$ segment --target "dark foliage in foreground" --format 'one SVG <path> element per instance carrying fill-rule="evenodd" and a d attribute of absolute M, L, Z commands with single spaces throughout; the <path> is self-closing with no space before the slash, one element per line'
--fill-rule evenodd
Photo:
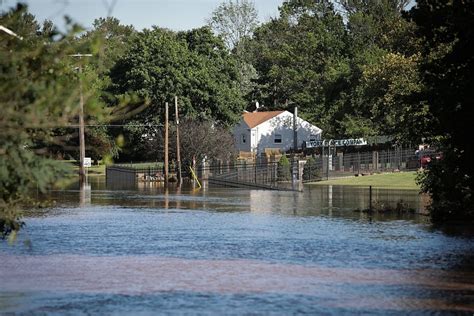
<path fill-rule="evenodd" d="M 428 169 L 419 178 L 423 191 L 429 193 L 432 198 L 431 213 L 434 222 L 443 222 L 453 220 L 466 220 L 474 222 L 474 143 L 472 139 L 472 121 L 474 117 L 474 82 L 472 78 L 474 71 L 474 1 L 420 0 L 410 14 L 418 26 L 418 33 L 424 39 L 422 70 L 425 87 L 420 96 L 429 106 L 430 111 L 435 118 L 431 121 L 431 128 L 429 141 L 443 153 L 442 159 L 430 165 Z"/>

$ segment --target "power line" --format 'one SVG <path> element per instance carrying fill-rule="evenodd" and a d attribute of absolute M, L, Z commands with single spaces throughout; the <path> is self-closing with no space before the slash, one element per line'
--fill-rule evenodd
<path fill-rule="evenodd" d="M 133 125 L 127 124 L 88 124 L 83 126 L 88 127 L 113 127 L 111 128 L 120 127 L 163 127 L 165 126 L 161 124 L 157 125 L 137 124 L 131 124 Z M 23 128 L 32 129 L 45 129 L 64 128 L 78 128 L 81 126 L 79 125 L 58 125 L 56 126 L 23 126 Z M 1 125 L 0 130 L 4 129 L 8 129 L 8 127 L 6 126 L 2 126 Z M 16 128 L 19 126 L 14 126 L 16 127 L 12 127 L 12 128 Z"/>
<path fill-rule="evenodd" d="M 159 125 L 138 124 L 89 124 L 87 125 L 83 125 L 86 127 L 163 127 L 165 126 L 161 124 Z M 80 127 L 77 125 L 69 125 L 67 126 L 63 126 L 66 127 Z"/>

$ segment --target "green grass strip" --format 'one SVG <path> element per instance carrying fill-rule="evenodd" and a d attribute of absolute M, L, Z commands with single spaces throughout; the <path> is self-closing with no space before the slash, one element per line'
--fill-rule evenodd
<path fill-rule="evenodd" d="M 409 189 L 415 189 L 419 190 L 420 188 L 416 183 L 416 172 L 401 172 L 399 173 L 387 173 L 362 176 L 348 178 L 334 179 L 311 183 L 313 185 L 334 185 L 357 186 L 372 186 L 376 188 Z"/>

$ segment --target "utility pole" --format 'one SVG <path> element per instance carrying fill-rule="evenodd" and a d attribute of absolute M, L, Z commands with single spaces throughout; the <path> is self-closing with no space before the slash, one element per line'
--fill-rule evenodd
<path fill-rule="evenodd" d="M 82 77 L 81 79 L 82 72 L 82 68 L 80 65 L 79 69 L 80 79 L 79 78 L 80 94 L 80 99 L 79 122 L 79 132 L 80 154 L 80 166 L 79 171 L 80 181 L 83 182 L 85 178 L 85 169 L 84 165 L 85 157 L 85 137 L 84 114 L 84 100 L 83 96 Z"/>
<path fill-rule="evenodd" d="M 298 112 L 297 107 L 294 108 L 293 123 L 293 147 L 292 168 L 292 189 L 295 190 L 296 188 L 297 177 L 298 171 L 298 165 L 296 157 L 296 152 L 298 147 L 297 142 L 298 142 L 297 137 L 297 118 Z"/>
<path fill-rule="evenodd" d="M 165 105 L 165 147 L 164 168 L 164 179 L 165 185 L 167 185 L 169 178 L 169 144 L 168 140 L 169 136 L 169 123 L 168 102 L 166 102 Z"/>
<path fill-rule="evenodd" d="M 328 145 L 327 162 L 326 177 L 328 181 L 329 179 L 330 163 L 330 157 L 332 157 L 331 150 L 331 144 L 332 140 L 333 139 L 329 140 Z M 331 160 L 331 164 L 332 166 L 332 162 Z"/>
<path fill-rule="evenodd" d="M 175 96 L 175 112 L 176 128 L 177 156 L 177 169 L 178 167 L 177 174 L 178 186 L 181 186 L 182 182 L 181 165 L 180 145 L 179 123 L 178 99 L 178 98 L 179 97 Z"/>
<path fill-rule="evenodd" d="M 80 92 L 79 125 L 79 136 L 80 156 L 79 177 L 81 183 L 84 182 L 86 174 L 84 165 L 85 155 L 85 136 L 84 113 L 84 99 L 83 95 L 82 76 L 82 65 L 80 64 L 78 69 L 79 71 L 79 86 Z M 87 57 L 91 57 L 93 54 L 74 54 L 68 56 L 73 57 L 80 58 Z"/>
<path fill-rule="evenodd" d="M 294 152 L 296 155 L 296 153 L 298 146 L 297 129 L 297 128 L 298 108 L 296 107 L 294 108 L 293 123 L 293 144 Z"/>

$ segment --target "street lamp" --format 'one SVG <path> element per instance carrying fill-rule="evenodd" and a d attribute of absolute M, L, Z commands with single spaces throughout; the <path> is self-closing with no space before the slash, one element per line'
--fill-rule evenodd
<path fill-rule="evenodd" d="M 82 83 L 82 78 L 79 79 L 80 91 L 80 99 L 79 122 L 79 134 L 80 156 L 80 160 L 79 173 L 80 181 L 83 182 L 85 178 L 85 169 L 84 165 L 85 155 L 85 137 L 84 114 L 84 103 Z M 87 57 L 92 57 L 92 54 L 71 54 L 70 57 L 80 58 Z M 79 73 L 82 74 L 82 67 L 83 66 L 79 65 Z"/>

